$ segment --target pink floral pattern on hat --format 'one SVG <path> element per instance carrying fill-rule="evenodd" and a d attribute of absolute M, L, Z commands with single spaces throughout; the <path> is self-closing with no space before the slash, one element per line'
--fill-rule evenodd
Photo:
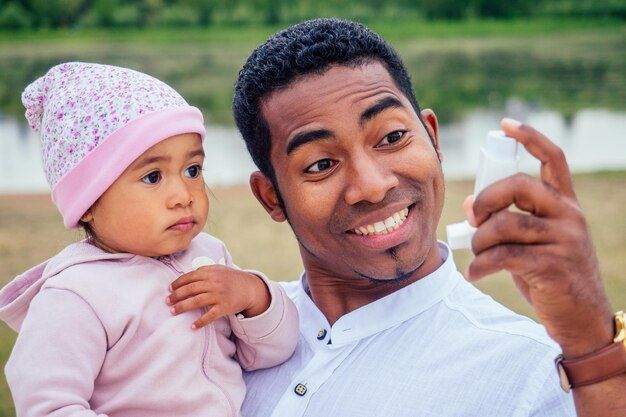
<path fill-rule="evenodd" d="M 42 159 L 44 171 L 49 184 L 52 188 L 63 176 L 67 174 L 88 154 L 96 148 L 114 132 L 136 118 L 161 109 L 189 106 L 185 100 L 173 89 L 164 83 L 148 75 L 129 69 L 107 65 L 76 62 L 71 62 L 58 65 L 50 69 L 47 74 L 29 85 L 22 94 L 22 100 L 26 110 L 25 115 L 33 129 L 40 132 L 42 148 Z"/>

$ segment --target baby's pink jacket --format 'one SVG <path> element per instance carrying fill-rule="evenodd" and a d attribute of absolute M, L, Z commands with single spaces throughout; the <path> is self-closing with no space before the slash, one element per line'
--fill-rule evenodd
<path fill-rule="evenodd" d="M 109 254 L 85 242 L 73 244 L 51 259 L 19 276 L 0 291 L 0 318 L 20 333 L 6 367 L 6 373 L 18 416 L 111 416 L 120 417 L 199 416 L 237 416 L 246 392 L 241 368 L 248 370 L 276 365 L 289 358 L 295 347 L 298 335 L 298 317 L 295 307 L 279 286 L 261 275 L 271 292 L 271 304 L 268 310 L 257 317 L 247 318 L 233 316 L 223 317 L 206 327 L 195 331 L 190 326 L 205 310 L 196 310 L 173 317 L 165 301 L 170 283 L 183 273 L 191 271 L 193 258 L 206 255 L 216 261 L 224 258 L 227 265 L 234 266 L 222 241 L 203 233 L 193 240 L 188 250 L 167 257 L 153 258 L 123 253 Z"/>

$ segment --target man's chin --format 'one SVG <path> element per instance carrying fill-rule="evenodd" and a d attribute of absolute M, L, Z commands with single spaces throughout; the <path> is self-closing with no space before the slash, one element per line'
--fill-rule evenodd
<path fill-rule="evenodd" d="M 357 271 L 358 274 L 365 279 L 371 282 L 389 285 L 405 283 L 413 278 L 418 273 L 424 262 L 423 261 L 413 268 L 398 268 L 391 272 L 386 273 L 382 271 L 369 271 L 367 272 Z"/>

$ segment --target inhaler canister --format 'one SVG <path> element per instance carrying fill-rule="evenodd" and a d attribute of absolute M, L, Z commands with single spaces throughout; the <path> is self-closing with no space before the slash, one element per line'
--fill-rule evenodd
<path fill-rule="evenodd" d="M 478 195 L 480 191 L 489 185 L 499 180 L 512 175 L 518 172 L 518 143 L 515 139 L 505 136 L 504 132 L 497 130 L 488 132 L 485 144 L 481 149 L 479 162 L 474 189 L 474 196 Z M 466 220 L 464 222 L 452 224 L 446 227 L 448 242 L 451 249 L 455 249 L 470 248 L 473 235 L 476 229 L 470 225 Z"/>

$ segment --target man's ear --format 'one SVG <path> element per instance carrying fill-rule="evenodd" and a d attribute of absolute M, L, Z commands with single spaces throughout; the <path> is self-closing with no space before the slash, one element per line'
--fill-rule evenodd
<path fill-rule="evenodd" d="M 440 147 L 439 143 L 438 134 L 438 121 L 436 116 L 434 112 L 430 109 L 423 109 L 421 112 L 421 116 L 427 130 L 431 137 L 436 151 L 438 155 L 439 160 L 442 161 L 443 159 L 443 154 Z"/>
<path fill-rule="evenodd" d="M 282 222 L 286 220 L 286 217 L 278 199 L 276 191 L 272 183 L 265 175 L 258 171 L 254 171 L 250 177 L 250 186 L 252 191 L 256 198 L 265 209 L 274 221 L 278 222 Z"/>

